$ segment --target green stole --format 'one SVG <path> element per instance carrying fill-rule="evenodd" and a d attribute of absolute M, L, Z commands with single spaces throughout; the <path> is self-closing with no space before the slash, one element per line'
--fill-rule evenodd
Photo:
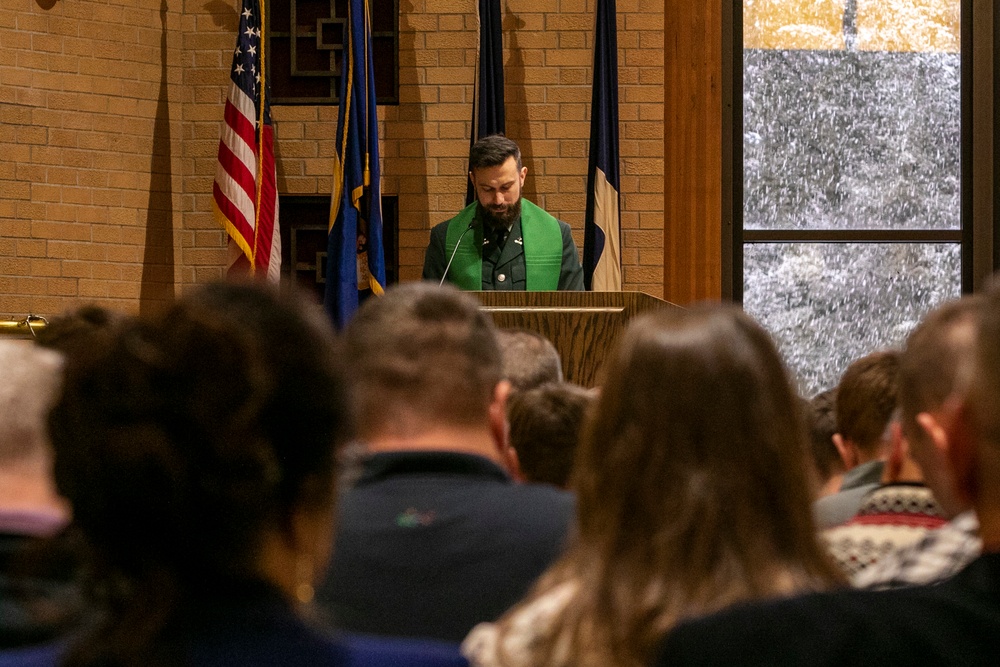
<path fill-rule="evenodd" d="M 556 218 L 522 197 L 521 202 L 521 226 L 526 272 L 526 290 L 531 291 L 557 291 L 562 262 L 563 247 L 561 230 Z M 445 249 L 448 258 L 455 251 L 454 260 L 448 272 L 449 280 L 461 289 L 477 291 L 482 290 L 482 265 L 483 225 L 481 221 L 472 228 L 473 239 L 464 238 L 455 253 L 457 241 L 475 220 L 477 202 L 473 202 L 450 221 L 447 229 Z"/>

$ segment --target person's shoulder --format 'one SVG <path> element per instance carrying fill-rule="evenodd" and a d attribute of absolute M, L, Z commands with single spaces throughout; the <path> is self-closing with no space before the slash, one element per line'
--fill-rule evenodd
<path fill-rule="evenodd" d="M 834 494 L 820 498 L 813 503 L 813 513 L 818 529 L 825 530 L 843 524 L 855 516 L 865 496 L 872 491 L 878 488 L 878 484 L 866 484 L 861 486 L 840 491 Z"/>
<path fill-rule="evenodd" d="M 824 652 L 850 643 L 857 617 L 851 610 L 856 606 L 854 591 L 831 593 L 815 593 L 789 599 L 743 603 L 701 618 L 692 619 L 678 625 L 665 638 L 657 665 L 671 665 L 691 663 L 706 664 L 753 664 L 831 664 Z"/>
<path fill-rule="evenodd" d="M 494 486 L 493 491 L 494 496 L 490 502 L 491 506 L 497 507 L 500 513 L 509 521 L 520 524 L 541 526 L 547 524 L 552 524 L 561 527 L 568 524 L 575 510 L 575 496 L 571 493 L 547 484 L 521 483 Z"/>
<path fill-rule="evenodd" d="M 772 601 L 744 603 L 705 617 L 682 622 L 665 638 L 657 665 L 704 664 L 783 664 L 840 665 L 846 663 L 870 665 L 898 665 L 923 663 L 984 664 L 983 656 L 995 656 L 1000 644 L 1000 610 L 994 597 L 984 600 L 982 580 L 996 581 L 985 565 L 975 566 L 942 584 L 884 591 L 869 591 L 845 589 Z"/>
<path fill-rule="evenodd" d="M 431 229 L 431 236 L 442 236 L 446 235 L 448 227 L 451 222 L 453 218 L 449 218 L 434 225 Z"/>
<path fill-rule="evenodd" d="M 574 504 L 575 496 L 570 492 L 549 484 L 529 482 L 514 484 L 505 487 L 506 493 L 514 497 L 522 498 L 532 500 L 536 499 L 548 501 L 560 506 L 564 505 L 570 507 Z"/>

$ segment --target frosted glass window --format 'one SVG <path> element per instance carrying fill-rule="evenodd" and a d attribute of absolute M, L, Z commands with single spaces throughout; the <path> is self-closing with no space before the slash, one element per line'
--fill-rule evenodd
<path fill-rule="evenodd" d="M 899 345 L 928 310 L 960 295 L 960 244 L 865 244 L 817 243 L 773 244 L 762 243 L 744 246 L 744 308 L 772 333 L 804 396 L 836 385 L 844 369 L 853 360 L 879 348 Z"/>
<path fill-rule="evenodd" d="M 773 333 L 804 395 L 835 386 L 849 362 L 879 348 L 899 345 L 929 309 L 960 294 L 962 270 L 961 54 L 961 0 L 743 0 L 743 166 L 743 242 L 734 247 L 742 256 L 743 307 Z M 943 243 L 926 243 L 913 232 L 938 231 Z"/>
<path fill-rule="evenodd" d="M 960 57 L 958 53 L 869 52 L 854 50 L 786 50 L 754 49 L 744 50 L 744 229 L 958 229 L 960 225 Z"/>

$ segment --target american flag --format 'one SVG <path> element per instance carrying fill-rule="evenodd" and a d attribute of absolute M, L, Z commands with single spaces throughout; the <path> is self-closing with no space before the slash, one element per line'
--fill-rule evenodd
<path fill-rule="evenodd" d="M 265 75 L 264 38 L 264 18 L 259 0 L 242 0 L 242 9 L 224 115 L 224 122 L 219 146 L 217 170 L 213 190 L 213 208 L 220 223 L 229 235 L 229 276 L 250 274 L 276 282 L 280 279 L 281 248 L 278 218 L 278 204 L 273 146 L 273 128 L 270 116 L 269 91 Z"/>

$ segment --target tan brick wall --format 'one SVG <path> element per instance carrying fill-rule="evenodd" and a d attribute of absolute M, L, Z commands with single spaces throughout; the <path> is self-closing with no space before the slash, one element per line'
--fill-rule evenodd
<path fill-rule="evenodd" d="M 0 152 L 0 317 L 54 313 L 89 300 L 133 311 L 156 306 L 187 285 L 222 276 L 225 240 L 209 209 L 225 86 L 237 21 L 234 0 L 75 0 L 50 3 L 36 0 L 6 0 L 0 18 Z M 473 73 L 476 0 L 400 0 L 400 106 L 381 107 L 384 193 L 400 195 L 400 273 L 404 280 L 418 278 L 429 227 L 453 214 L 463 204 Z M 504 18 L 508 134 L 522 145 L 529 171 L 525 195 L 572 225 L 582 250 L 594 10 L 597 0 L 506 0 Z M 625 288 L 662 294 L 663 222 L 663 7 L 659 0 L 618 0 Z M 329 194 L 336 115 L 335 107 L 275 107 L 279 185 L 282 194 Z"/>
<path fill-rule="evenodd" d="M 161 6 L 160 0 L 78 0 L 54 3 L 31 0 L 5 0 L 0 19 L 0 157 L 0 316 L 20 316 L 29 311 L 49 315 L 81 302 L 95 301 L 132 310 L 138 307 L 142 283 L 146 285 L 143 298 L 151 306 L 171 295 L 175 276 L 170 270 L 174 257 L 173 210 L 180 163 L 175 158 L 180 132 L 180 109 L 169 102 L 181 71 L 176 58 L 177 8 Z"/>

